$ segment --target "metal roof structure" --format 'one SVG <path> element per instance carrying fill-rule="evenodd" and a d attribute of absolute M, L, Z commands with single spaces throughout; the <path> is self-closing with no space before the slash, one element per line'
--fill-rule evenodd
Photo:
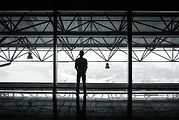
<path fill-rule="evenodd" d="M 110 61 L 110 58 L 117 52 L 122 52 L 126 54 L 127 46 L 127 37 L 128 33 L 127 28 L 127 19 L 128 11 L 117 11 L 81 10 L 71 11 L 73 10 L 57 10 L 57 44 L 60 51 L 65 51 L 70 58 L 74 61 L 73 52 L 80 49 L 84 49 L 87 51 L 93 51 L 105 61 Z M 41 61 L 45 61 L 53 46 L 53 28 L 54 24 L 53 11 L 47 10 L 36 11 L 18 10 L 14 11 L 12 10 L 10 11 L 0 11 L 0 37 L 1 61 L 13 61 L 20 56 L 24 54 L 23 52 L 26 50 L 26 54 L 30 51 Z M 166 61 L 178 62 L 178 51 L 179 43 L 178 39 L 179 35 L 179 11 L 132 11 L 132 32 L 133 60 L 139 62 L 144 61 L 144 58 L 151 54 L 155 54 Z M 111 51 L 107 59 L 103 53 L 103 51 Z M 42 49 L 46 52 L 42 59 L 39 53 Z M 14 52 L 9 55 L 10 54 L 9 50 Z M 19 54 L 15 53 L 19 50 Z M 139 56 L 138 53 L 143 55 Z M 151 60 L 145 60 L 150 62 Z"/>

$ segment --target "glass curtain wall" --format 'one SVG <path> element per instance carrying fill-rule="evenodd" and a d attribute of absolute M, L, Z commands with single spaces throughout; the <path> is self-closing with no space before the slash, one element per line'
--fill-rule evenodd
<path fill-rule="evenodd" d="M 11 119 L 18 120 L 31 120 L 40 119 L 51 120 L 53 111 L 52 102 L 52 97 L 53 69 L 52 62 L 46 62 L 48 61 L 52 61 L 51 56 L 53 55 L 51 47 L 46 44 L 52 43 L 52 36 L 44 36 L 41 34 L 37 34 L 37 33 L 49 31 L 53 24 L 49 21 L 50 17 L 48 15 L 49 11 L 44 12 L 40 11 L 0 11 L 0 32 L 2 33 L 0 36 L 1 41 L 0 46 L 0 92 L 0 118 L 3 120 Z M 7 33 L 11 33 L 10 34 L 3 36 Z M 41 45 L 39 44 L 45 44 L 46 46 Z M 23 32 L 26 35 L 22 35 Z M 34 35 L 30 34 L 34 32 Z"/>
<path fill-rule="evenodd" d="M 178 22 L 178 17 L 170 15 L 169 16 L 165 15 L 161 15 L 161 13 L 166 13 L 157 11 L 151 12 L 150 15 L 146 11 L 138 12 L 134 11 L 133 14 L 139 14 L 142 16 L 133 16 L 133 32 L 138 32 L 142 35 L 138 36 L 133 34 L 133 67 L 132 65 L 133 70 L 132 74 L 133 84 L 133 118 L 136 119 L 172 119 L 170 118 L 176 119 L 178 113 L 170 111 L 177 111 L 177 108 L 174 106 L 178 106 L 177 99 L 178 93 L 177 95 L 178 77 L 178 72 L 177 68 L 178 64 L 178 50 L 177 46 L 178 42 L 177 43 L 178 36 L 168 34 L 167 31 L 177 32 L 176 25 L 177 20 Z M 164 35 L 158 35 L 165 30 Z M 144 32 L 148 33 L 148 35 L 144 35 Z M 156 12 L 159 15 L 155 15 Z"/>
<path fill-rule="evenodd" d="M 112 12 L 91 12 L 87 11 L 79 12 L 73 12 L 73 14 L 68 14 L 70 13 L 58 11 L 58 22 L 59 24 L 58 31 L 66 31 L 70 33 L 69 36 L 62 35 L 58 35 L 58 85 L 60 86 L 58 89 L 58 114 L 61 118 L 70 119 L 74 119 L 74 117 L 84 119 L 83 117 L 89 120 L 100 119 L 122 119 L 126 118 L 127 104 L 127 50 L 126 36 L 114 36 L 100 35 L 103 33 L 109 34 L 113 34 L 112 30 L 117 31 L 125 31 L 126 20 L 127 20 L 125 15 L 121 15 L 117 16 Z M 87 94 L 84 98 L 82 80 L 80 80 L 80 92 L 79 97 L 76 93 L 77 76 L 77 72 L 75 69 L 75 61 L 79 56 L 80 49 L 84 51 L 84 55 L 83 57 L 87 59 L 88 63 L 88 68 L 86 74 L 86 86 Z M 121 24 L 123 27 L 119 28 Z M 81 111 L 80 113 L 77 111 Z"/>

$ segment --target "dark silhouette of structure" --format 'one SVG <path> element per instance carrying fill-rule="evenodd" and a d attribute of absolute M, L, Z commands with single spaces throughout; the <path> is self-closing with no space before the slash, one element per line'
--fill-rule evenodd
<path fill-rule="evenodd" d="M 75 64 L 75 68 L 77 71 L 77 78 L 76 93 L 76 114 L 77 112 L 76 116 L 77 120 L 85 120 L 86 118 L 86 75 L 87 65 L 87 61 L 84 57 L 83 59 L 84 52 L 82 49 L 79 54 L 80 56 L 80 57 L 76 59 Z M 80 78 L 82 78 L 83 86 L 83 101 L 82 112 L 80 109 L 80 99 L 79 92 L 80 82 Z"/>
<path fill-rule="evenodd" d="M 82 49 L 79 54 L 80 56 L 80 57 L 76 59 L 75 64 L 75 68 L 77 71 L 77 80 L 76 93 L 79 94 L 80 79 L 82 76 L 83 87 L 83 91 L 85 96 L 86 94 L 86 75 L 87 65 L 87 61 L 84 57 L 83 59 L 84 52 Z"/>

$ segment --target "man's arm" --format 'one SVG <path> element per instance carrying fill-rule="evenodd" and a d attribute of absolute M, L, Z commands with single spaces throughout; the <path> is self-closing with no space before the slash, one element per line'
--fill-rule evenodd
<path fill-rule="evenodd" d="M 75 60 L 75 69 L 77 70 L 78 69 L 77 64 L 77 60 Z"/>
<path fill-rule="evenodd" d="M 85 65 L 86 63 L 85 68 L 85 73 L 87 71 L 88 65 L 86 58 L 85 61 L 86 62 Z"/>

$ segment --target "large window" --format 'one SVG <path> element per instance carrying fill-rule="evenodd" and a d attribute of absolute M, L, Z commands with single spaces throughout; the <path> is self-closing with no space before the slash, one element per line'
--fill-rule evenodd
<path fill-rule="evenodd" d="M 143 62 L 141 63 L 137 62 L 133 62 L 133 82 L 136 83 L 178 83 L 179 81 L 179 77 L 178 70 L 179 64 L 175 62 L 170 62 L 172 63 L 166 62 Z"/>
<path fill-rule="evenodd" d="M 126 83 L 127 81 L 127 64 L 124 62 L 109 62 L 109 64 L 110 68 L 108 69 L 105 68 L 106 64 L 106 62 L 89 62 L 88 65 L 88 69 L 86 74 L 87 76 L 87 83 Z M 76 71 L 74 67 L 74 62 L 69 62 L 67 63 L 59 63 L 59 69 L 58 73 L 59 81 L 57 82 L 70 83 L 76 83 Z"/>
<path fill-rule="evenodd" d="M 8 66 L 0 68 L 0 82 L 35 82 L 40 83 L 38 82 L 52 83 L 52 63 L 46 62 L 42 63 L 44 62 L 39 63 L 35 62 L 15 62 Z"/>

